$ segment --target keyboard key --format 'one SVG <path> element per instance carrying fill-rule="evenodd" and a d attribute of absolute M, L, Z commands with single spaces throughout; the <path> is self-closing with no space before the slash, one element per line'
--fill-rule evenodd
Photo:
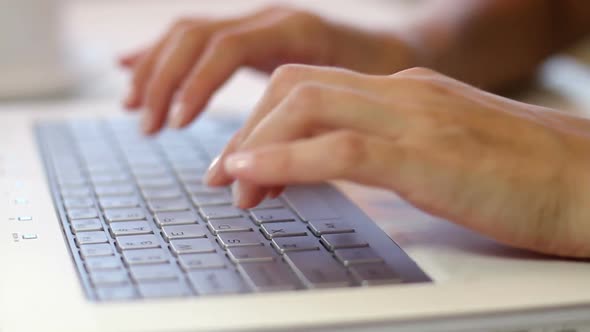
<path fill-rule="evenodd" d="M 336 211 L 332 209 L 323 197 L 318 193 L 311 190 L 299 190 L 299 188 L 294 188 L 290 189 L 287 189 L 283 195 L 288 203 L 293 208 L 295 212 L 303 221 L 308 222 L 314 220 L 336 219 L 340 217 Z"/>
<path fill-rule="evenodd" d="M 127 196 L 131 195 L 135 193 L 135 189 L 133 185 L 129 184 L 120 184 L 118 185 L 106 185 L 96 186 L 95 189 L 96 194 L 100 197 L 117 196 Z"/>
<path fill-rule="evenodd" d="M 147 167 L 158 164 L 163 162 L 162 158 L 155 154 L 145 154 L 145 152 L 141 152 L 136 154 L 132 154 L 128 153 L 127 157 L 130 167 Z"/>
<path fill-rule="evenodd" d="M 149 282 L 158 281 L 175 280 L 179 279 L 178 269 L 175 263 L 174 265 L 168 264 L 162 264 L 158 265 L 146 265 L 130 266 L 130 272 L 131 278 L 136 282 Z"/>
<path fill-rule="evenodd" d="M 146 184 L 149 188 L 149 178 L 156 178 L 165 177 L 169 174 L 167 168 L 162 165 L 153 165 L 149 167 L 145 167 L 141 165 L 136 165 L 131 167 L 131 172 L 136 176 L 138 181 L 142 187 L 146 187 Z M 156 180 L 156 183 L 159 183 L 160 180 Z M 153 187 L 157 187 L 157 184 Z"/>
<path fill-rule="evenodd" d="M 127 265 L 148 264 L 152 264 L 165 263 L 170 260 L 168 252 L 166 250 L 159 248 L 154 249 L 134 250 L 128 250 L 123 252 L 123 258 Z"/>
<path fill-rule="evenodd" d="M 335 256 L 343 265 L 348 266 L 357 264 L 376 263 L 383 263 L 383 259 L 376 254 L 371 248 L 357 248 L 353 249 L 341 249 L 335 251 Z"/>
<path fill-rule="evenodd" d="M 317 220 L 309 221 L 309 228 L 316 236 L 320 236 L 326 234 L 349 233 L 354 232 L 354 228 L 351 227 L 345 222 L 340 219 L 331 219 L 329 220 Z"/>
<path fill-rule="evenodd" d="M 166 175 L 165 176 L 150 174 L 145 176 L 145 174 L 137 178 L 137 182 L 142 190 L 155 189 L 160 189 L 174 187 L 176 186 L 176 180 L 172 176 Z"/>
<path fill-rule="evenodd" d="M 226 259 L 218 253 L 204 253 L 200 254 L 192 254 L 180 255 L 178 259 L 181 266 L 184 270 L 201 269 L 216 269 L 223 268 L 227 266 Z"/>
<path fill-rule="evenodd" d="M 108 239 L 106 235 L 103 231 L 92 231 L 90 232 L 82 232 L 77 234 L 76 238 L 76 242 L 78 246 L 84 245 L 87 244 L 94 244 L 107 243 Z"/>
<path fill-rule="evenodd" d="M 161 212 L 182 211 L 189 210 L 190 206 L 186 200 L 182 199 L 157 199 L 148 201 L 148 207 L 152 212 L 157 213 Z"/>
<path fill-rule="evenodd" d="M 274 248 L 281 254 L 288 252 L 299 251 L 305 251 L 320 250 L 320 244 L 316 237 L 308 236 L 302 236 L 300 237 L 274 238 L 271 243 Z"/>
<path fill-rule="evenodd" d="M 98 271 L 90 273 L 90 279 L 92 283 L 95 287 L 106 286 L 110 286 L 125 285 L 129 283 L 129 278 L 127 272 L 122 270 L 114 270 L 112 271 Z"/>
<path fill-rule="evenodd" d="M 98 231 L 103 229 L 102 224 L 102 223 L 99 219 L 95 218 L 91 219 L 85 219 L 73 220 L 71 223 L 71 228 L 73 233 L 85 232 L 92 231 Z"/>
<path fill-rule="evenodd" d="M 128 208 L 132 208 L 139 207 L 139 199 L 134 196 L 115 196 L 113 197 L 100 197 L 99 202 L 100 206 L 104 209 L 113 209 Z"/>
<path fill-rule="evenodd" d="M 87 182 L 85 178 L 82 176 L 76 176 L 72 175 L 72 176 L 61 177 L 57 179 L 57 181 L 61 188 L 77 188 L 86 186 Z"/>
<path fill-rule="evenodd" d="M 155 200 L 164 199 L 162 200 L 171 199 L 177 199 L 182 198 L 183 194 L 180 188 L 170 187 L 172 188 L 152 188 L 142 189 L 142 193 L 146 200 Z"/>
<path fill-rule="evenodd" d="M 328 234 L 322 235 L 321 240 L 325 247 L 331 251 L 338 250 L 336 249 L 354 248 L 369 247 L 368 242 L 364 240 L 356 233 L 344 233 L 342 234 Z"/>
<path fill-rule="evenodd" d="M 117 245 L 120 250 L 141 249 L 156 248 L 160 247 L 160 243 L 158 239 L 155 235 L 152 234 L 148 235 L 141 235 L 121 236 L 116 238 Z"/>
<path fill-rule="evenodd" d="M 234 247 L 253 246 L 259 246 L 263 245 L 266 241 L 262 235 L 258 232 L 237 232 L 235 233 L 221 233 L 217 235 L 217 240 L 220 245 L 225 249 Z"/>
<path fill-rule="evenodd" d="M 249 210 L 271 209 L 274 208 L 281 208 L 285 206 L 285 205 L 279 198 L 275 198 L 273 199 L 266 199 L 264 200 L 259 204 L 255 207 Z"/>
<path fill-rule="evenodd" d="M 269 223 L 261 225 L 261 229 L 266 238 L 271 239 L 283 237 L 306 236 L 308 232 L 306 227 L 303 223 L 299 222 L 279 222 L 275 223 Z"/>
<path fill-rule="evenodd" d="M 270 247 L 266 246 L 248 246 L 244 247 L 236 247 L 228 248 L 228 257 L 235 263 L 242 263 L 265 262 L 272 262 L 276 258 L 276 254 Z"/>
<path fill-rule="evenodd" d="M 136 298 L 137 296 L 135 289 L 130 285 L 125 286 L 109 287 L 100 287 L 96 289 L 96 293 L 99 300 L 104 301 L 121 301 L 130 300 Z"/>
<path fill-rule="evenodd" d="M 220 233 L 239 232 L 245 232 L 252 231 L 253 227 L 252 223 L 249 219 L 243 218 L 230 218 L 226 219 L 214 219 L 208 221 L 208 227 L 211 232 L 216 235 Z"/>
<path fill-rule="evenodd" d="M 351 280 L 348 275 L 346 269 L 342 266 L 326 251 L 321 250 L 319 251 L 310 251 L 288 252 L 284 255 L 286 261 L 307 288 L 345 287 L 351 285 Z"/>
<path fill-rule="evenodd" d="M 139 208 L 127 208 L 125 209 L 109 209 L 104 211 L 105 218 L 108 223 L 120 221 L 142 220 L 146 219 L 146 215 L 143 209 Z"/>
<path fill-rule="evenodd" d="M 199 253 L 206 253 L 215 252 L 216 250 L 214 243 L 210 239 L 206 238 L 198 238 L 196 239 L 191 239 L 171 240 L 170 245 L 173 252 L 177 255 Z"/>
<path fill-rule="evenodd" d="M 293 213 L 286 209 L 262 209 L 258 210 L 255 210 L 250 213 L 254 219 L 255 223 L 260 224 L 273 222 L 290 221 L 295 221 L 296 217 Z"/>
<path fill-rule="evenodd" d="M 85 219 L 89 219 L 98 217 L 98 213 L 96 209 L 92 208 L 83 208 L 81 209 L 72 209 L 67 211 L 68 217 L 71 220 Z"/>
<path fill-rule="evenodd" d="M 191 198 L 192 201 L 195 206 L 224 205 L 228 205 L 232 204 L 233 200 L 232 195 L 227 192 L 223 192 L 219 193 L 205 194 L 192 195 Z"/>
<path fill-rule="evenodd" d="M 201 161 L 197 159 L 194 159 L 187 162 L 183 161 L 172 162 L 172 168 L 178 173 L 191 173 L 202 176 L 207 166 Z"/>
<path fill-rule="evenodd" d="M 354 265 L 350 267 L 350 271 L 355 280 L 360 284 L 364 286 L 374 285 L 378 285 L 394 283 L 401 283 L 402 279 L 390 268 L 387 265 L 378 263 L 377 264 L 373 263 L 374 264 L 364 264 Z"/>
<path fill-rule="evenodd" d="M 195 185 L 204 183 L 203 182 L 202 176 L 203 178 L 202 172 L 196 173 L 181 170 L 177 172 L 177 174 L 180 179 L 184 184 L 189 185 L 195 184 Z"/>
<path fill-rule="evenodd" d="M 100 174 L 112 173 L 117 172 L 122 172 L 123 170 L 123 166 L 116 162 L 100 163 L 93 162 L 87 166 L 89 173 L 97 175 Z"/>
<path fill-rule="evenodd" d="M 168 241 L 175 239 L 201 238 L 207 237 L 208 231 L 204 226 L 200 225 L 192 224 L 194 225 L 182 225 L 166 226 L 162 228 L 162 232 L 164 236 L 164 238 Z"/>
<path fill-rule="evenodd" d="M 86 268 L 90 271 L 113 270 L 121 269 L 122 265 L 121 260 L 117 257 L 113 256 L 104 256 L 100 257 L 90 257 L 85 260 Z"/>
<path fill-rule="evenodd" d="M 161 227 L 169 225 L 195 224 L 197 224 L 200 219 L 196 213 L 192 211 L 175 211 L 173 212 L 160 212 L 155 215 L 155 221 L 158 226 Z"/>
<path fill-rule="evenodd" d="M 114 250 L 110 244 L 102 243 L 104 244 L 96 244 L 80 245 L 80 252 L 82 257 L 86 259 L 90 257 L 105 256 L 109 256 L 114 254 Z"/>
<path fill-rule="evenodd" d="M 88 197 L 84 197 L 82 198 L 70 198 L 64 199 L 64 205 L 66 209 L 70 210 L 75 209 L 86 208 L 90 208 L 94 207 L 94 203 L 92 199 Z"/>
<path fill-rule="evenodd" d="M 111 173 L 109 174 L 96 174 L 92 176 L 91 177 L 91 181 L 92 181 L 94 185 L 107 185 L 116 184 L 127 183 L 130 179 L 128 175 L 124 173 Z"/>
<path fill-rule="evenodd" d="M 87 187 L 77 187 L 75 188 L 62 188 L 61 190 L 61 194 L 64 199 L 77 198 L 86 198 L 90 197 L 91 193 L 90 189 Z"/>
<path fill-rule="evenodd" d="M 185 183 L 185 189 L 189 194 L 194 195 L 210 194 L 221 193 L 227 193 L 228 189 L 225 187 L 211 187 L 206 185 L 206 184 L 194 182 L 188 182 L 190 183 Z"/>
<path fill-rule="evenodd" d="M 239 271 L 247 283 L 253 291 L 258 292 L 290 290 L 296 289 L 299 282 L 291 270 L 283 263 L 251 263 L 247 264 L 242 264 L 237 267 Z"/>
<path fill-rule="evenodd" d="M 152 229 L 147 221 L 128 221 L 124 222 L 112 222 L 110 225 L 110 231 L 114 236 L 131 235 L 147 234 L 152 233 Z"/>
<path fill-rule="evenodd" d="M 224 294 L 239 293 L 245 291 L 245 284 L 238 274 L 233 269 L 217 269 L 215 270 L 195 270 L 188 273 L 189 280 L 192 286 L 199 295 L 211 295 Z"/>
<path fill-rule="evenodd" d="M 144 298 L 155 298 L 178 297 L 182 297 L 191 295 L 190 291 L 183 282 L 179 281 L 165 281 L 167 282 L 147 283 L 140 283 L 138 287 L 140 295 Z"/>
<path fill-rule="evenodd" d="M 241 217 L 244 214 L 243 211 L 231 205 L 221 205 L 219 206 L 204 206 L 199 208 L 200 213 L 202 214 L 204 218 L 208 220 L 215 219 L 220 219 Z"/>

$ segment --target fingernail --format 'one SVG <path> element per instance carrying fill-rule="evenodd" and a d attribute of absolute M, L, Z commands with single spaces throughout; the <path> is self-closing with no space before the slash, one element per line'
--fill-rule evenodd
<path fill-rule="evenodd" d="M 238 173 L 244 171 L 253 167 L 254 162 L 254 158 L 253 154 L 244 152 L 232 154 L 225 159 L 224 166 L 226 171 L 233 174 Z"/>
<path fill-rule="evenodd" d="M 171 128 L 175 129 L 179 129 L 182 127 L 184 114 L 185 113 L 185 109 L 184 105 L 180 103 L 176 103 L 173 107 L 171 111 L 170 118 L 168 126 Z"/>
<path fill-rule="evenodd" d="M 217 173 L 217 172 L 219 165 L 220 156 L 216 156 L 218 157 L 215 157 L 208 168 L 208 169 L 205 175 L 205 182 L 208 183 L 214 178 Z"/>

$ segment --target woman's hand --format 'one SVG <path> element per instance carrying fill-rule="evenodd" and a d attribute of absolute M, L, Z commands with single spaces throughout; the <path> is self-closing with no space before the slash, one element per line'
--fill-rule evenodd
<path fill-rule="evenodd" d="M 272 77 L 270 86 L 251 117 L 209 170 L 208 181 L 210 185 L 225 185 L 237 180 L 237 204 L 244 208 L 254 206 L 270 192 L 276 196 L 283 185 L 342 179 L 390 189 L 419 208 L 490 236 L 509 245 L 562 256 L 590 257 L 590 211 L 588 183 L 590 141 L 586 135 L 590 121 L 495 96 L 426 69 L 411 69 L 389 76 L 373 76 L 335 69 L 290 65 L 279 68 Z"/>
<path fill-rule="evenodd" d="M 303 11 L 281 8 L 269 8 L 246 16 L 224 20 L 184 19 L 179 21 L 157 42 L 147 49 L 122 57 L 120 61 L 122 65 L 131 69 L 133 73 L 131 88 L 124 105 L 133 110 L 145 105 L 146 110 L 143 120 L 143 131 L 149 134 L 158 131 L 166 122 L 175 94 L 179 107 L 170 120 L 170 126 L 180 128 L 191 122 L 203 109 L 212 95 L 239 67 L 248 66 L 268 73 L 283 63 L 302 63 L 343 67 L 367 73 L 388 74 L 415 64 L 417 53 L 405 42 L 391 34 L 364 31 L 327 22 L 318 16 Z"/>

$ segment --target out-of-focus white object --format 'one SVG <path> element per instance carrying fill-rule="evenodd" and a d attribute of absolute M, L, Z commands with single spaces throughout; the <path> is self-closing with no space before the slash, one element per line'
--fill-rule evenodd
<path fill-rule="evenodd" d="M 63 37 L 60 17 L 62 4 L 62 0 L 0 0 L 0 98 L 19 98 L 44 96 L 62 93 L 78 80 L 76 59 L 67 51 Z"/>

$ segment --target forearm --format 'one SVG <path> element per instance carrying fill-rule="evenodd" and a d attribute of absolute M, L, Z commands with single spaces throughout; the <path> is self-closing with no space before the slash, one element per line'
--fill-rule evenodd
<path fill-rule="evenodd" d="M 549 55 L 560 50 L 569 43 L 577 39 L 588 29 L 588 18 L 582 19 L 589 11 L 587 2 L 580 0 L 459 0 L 454 1 L 442 0 L 434 0 L 425 4 L 425 14 L 401 32 L 411 36 L 419 55 L 418 64 L 430 67 L 459 79 L 489 90 L 503 89 L 529 78 L 535 71 L 538 65 Z"/>

